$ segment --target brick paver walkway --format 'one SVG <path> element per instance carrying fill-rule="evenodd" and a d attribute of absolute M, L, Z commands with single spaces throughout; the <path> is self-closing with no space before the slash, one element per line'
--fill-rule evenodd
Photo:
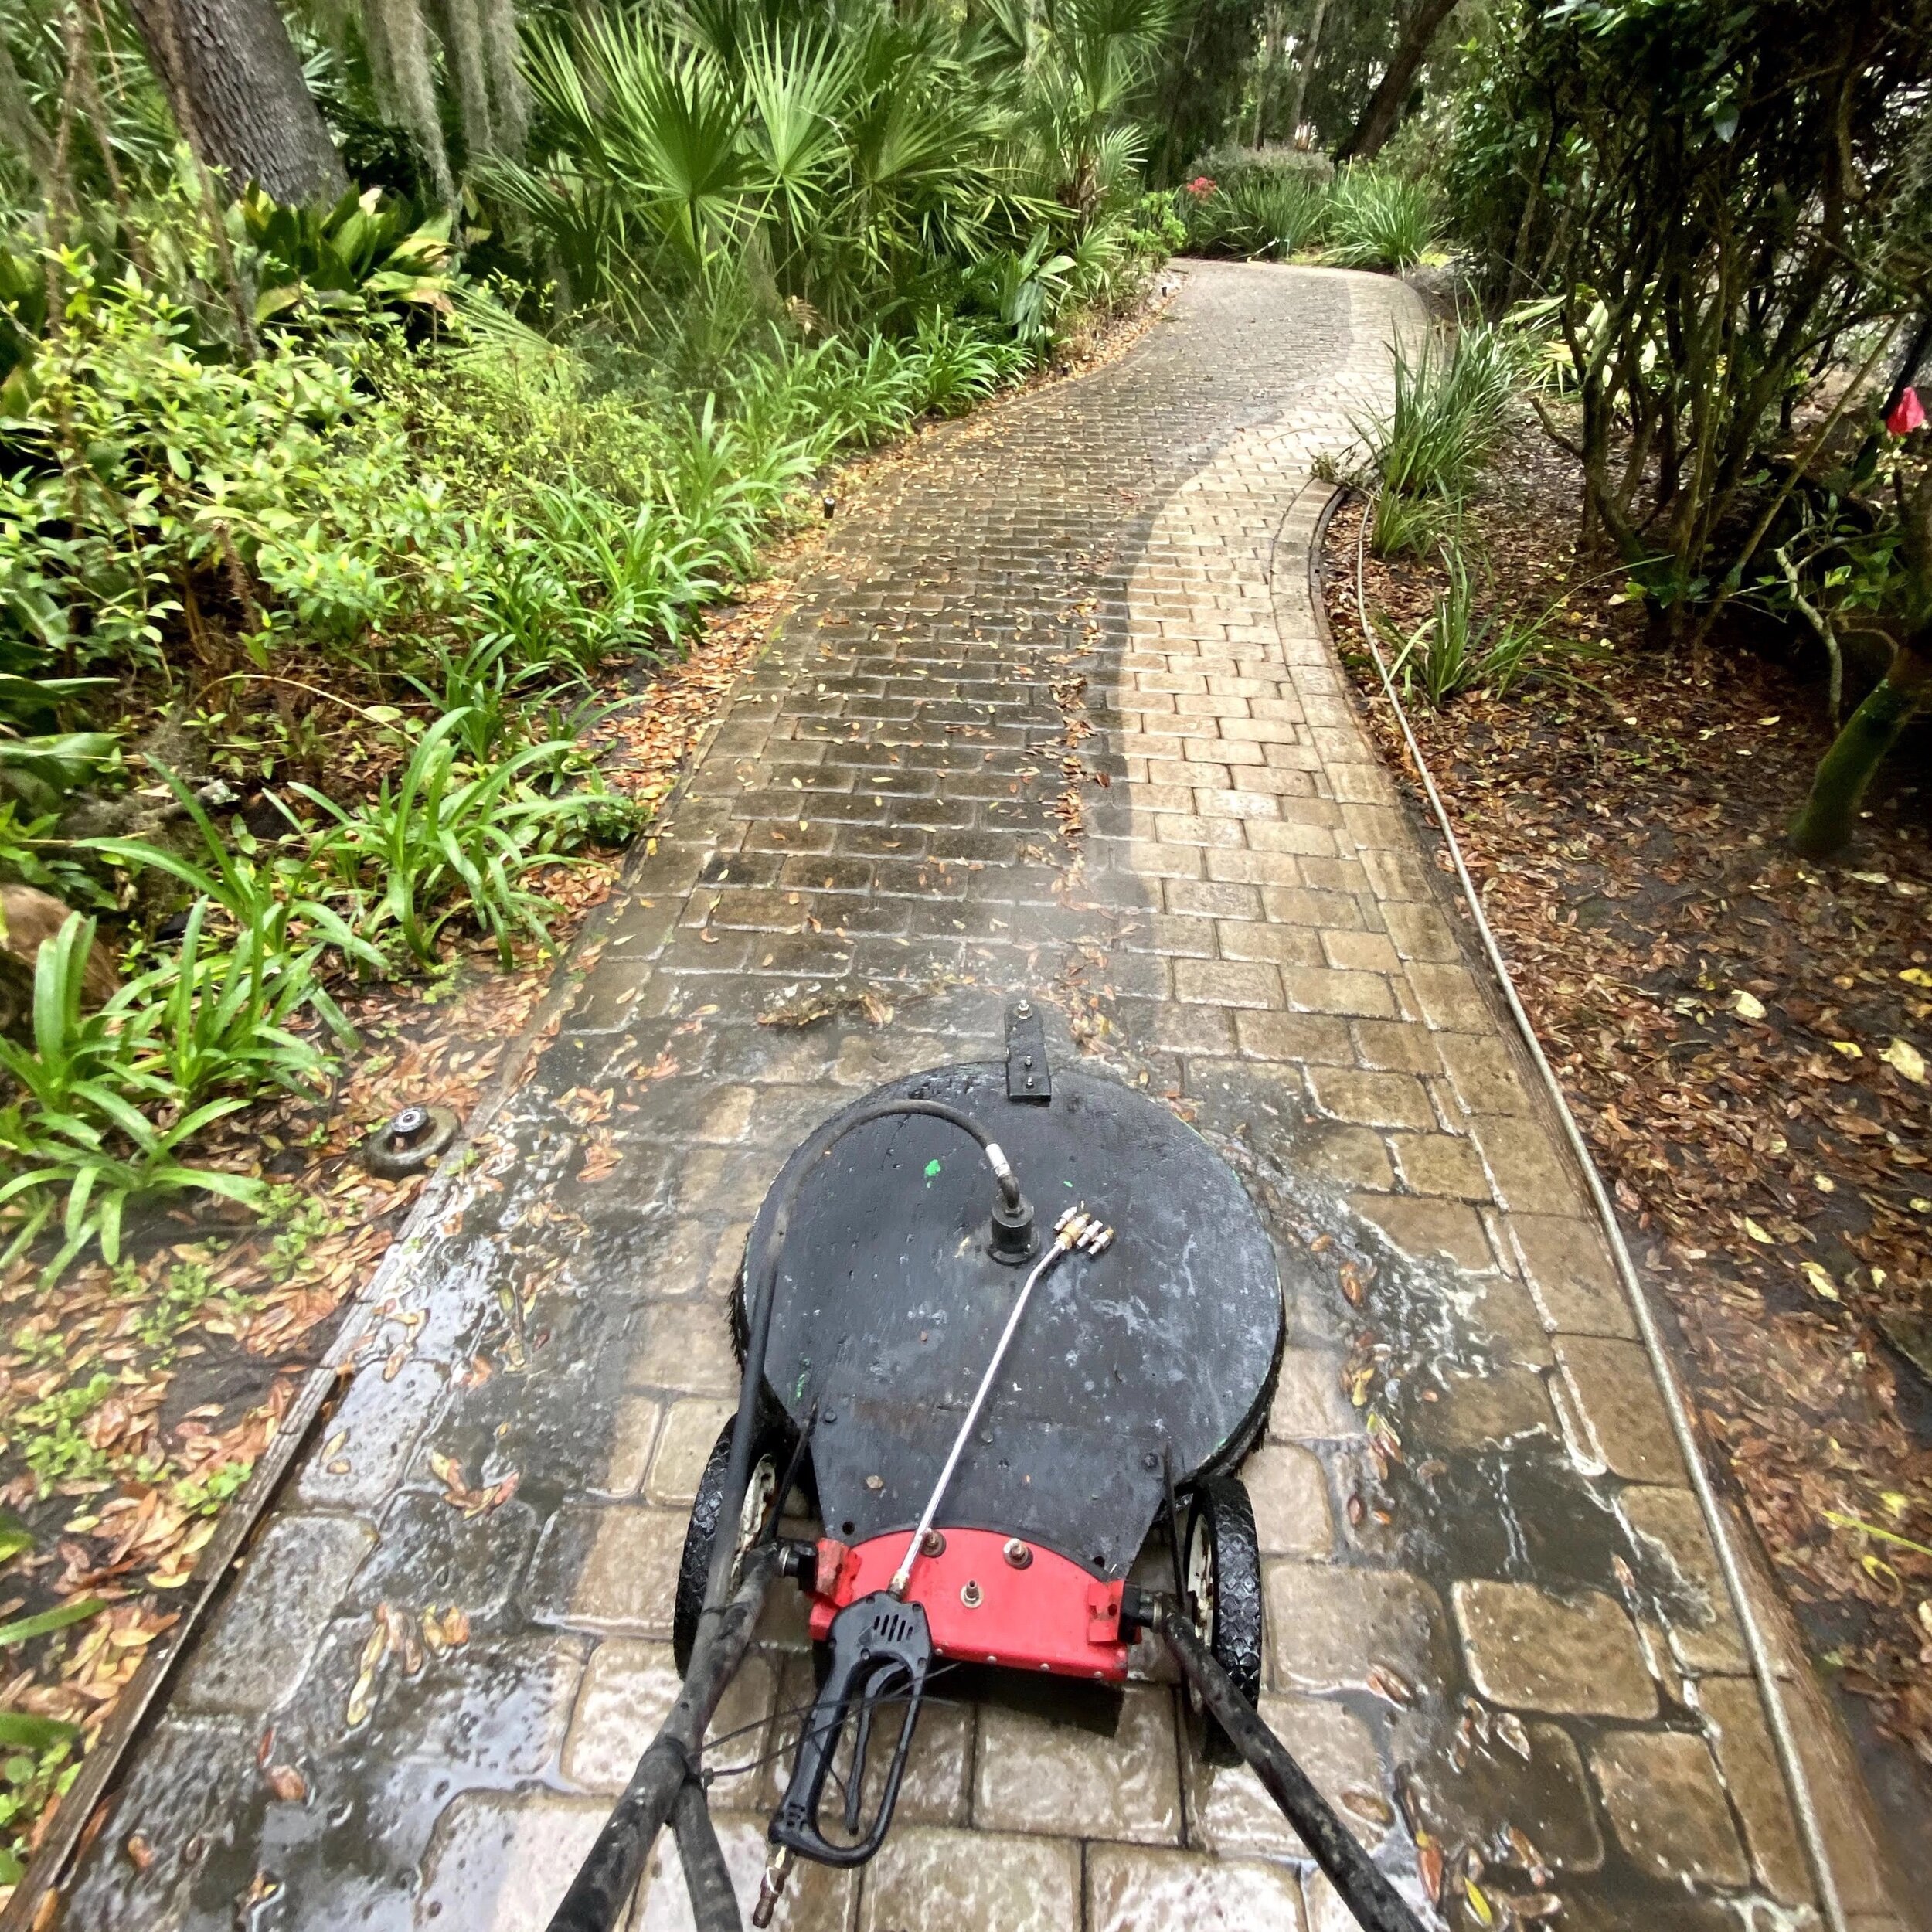
<path fill-rule="evenodd" d="M 1389 335 L 1416 316 L 1399 284 L 1329 271 L 1201 264 L 1151 335 L 1117 365 L 953 426 L 846 506 L 831 555 L 718 728 L 562 1027 L 373 1335 L 364 1367 L 264 1536 L 98 1838 L 66 1923 L 87 1927 L 539 1927 L 668 1699 L 671 1586 L 692 1483 L 736 1387 L 725 1304 L 750 1216 L 789 1148 L 855 1092 L 921 1066 L 997 1054 L 1004 999 L 1025 988 L 1050 1009 L 1054 1049 L 1169 1097 L 1237 1166 L 1297 1267 L 1287 1359 L 1267 1440 L 1247 1467 L 1268 1563 L 1269 1718 L 1410 1889 L 1440 1866 L 1450 1921 L 1539 1912 L 1553 1894 L 1567 1926 L 1702 1927 L 1805 1902 L 1809 1888 L 1738 1637 L 1635 1330 L 1573 1176 L 1445 914 L 1414 833 L 1358 725 L 1309 601 L 1310 461 L 1383 393 Z M 1339 1911 L 1248 1775 L 1198 1767 L 1165 1683 L 1135 1688 L 1112 1740 L 988 1706 L 930 1710 L 894 1835 L 862 1874 L 801 1869 L 780 1923 L 878 1932 L 1336 1926 Z M 811 1678 L 796 1614 L 776 1615 L 722 1716 L 716 1808 L 748 1896 L 775 1781 L 757 1760 L 787 1742 Z M 661 1845 L 638 1915 L 646 1927 L 688 1923 L 682 1879 Z M 447 1499 L 447 1457 L 476 1488 L 516 1475 L 515 1497 L 472 1515 Z M 435 1645 L 450 1605 L 468 1613 L 468 1643 Z"/>

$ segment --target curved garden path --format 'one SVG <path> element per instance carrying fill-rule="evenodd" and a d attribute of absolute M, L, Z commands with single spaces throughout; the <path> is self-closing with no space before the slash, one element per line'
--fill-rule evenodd
<path fill-rule="evenodd" d="M 1247 1468 L 1268 1562 L 1270 1718 L 1412 1889 L 1419 1830 L 1449 1859 L 1448 1897 L 1479 1850 L 1485 1895 L 1557 1893 L 1567 1927 L 1705 1927 L 1806 1906 L 1810 1886 L 1744 1657 L 1647 1362 L 1580 1190 L 1440 896 L 1435 867 L 1358 726 L 1310 598 L 1311 463 L 1384 393 L 1391 332 L 1420 318 L 1400 283 L 1322 270 L 1201 264 L 1138 345 L 1111 367 L 989 408 L 874 471 L 614 907 L 564 1018 L 359 1335 L 361 1369 L 316 1438 L 124 1781 L 63 1921 L 95 1932 L 208 1927 L 539 1928 L 669 1697 L 672 1579 L 692 1481 L 736 1386 L 724 1304 L 749 1218 L 789 1148 L 855 1093 L 919 1066 L 997 1053 L 1004 1000 L 1023 987 L 1048 1005 L 1052 1047 L 1170 1097 L 1237 1165 L 1296 1266 L 1287 1359 L 1267 1440 Z M 1136 1688 L 1114 1741 L 988 1706 L 931 1710 L 894 1835 L 862 1875 L 802 1871 L 779 1922 L 882 1932 L 1340 1925 L 1338 1908 L 1246 1774 L 1201 1771 L 1179 1733 L 1171 1686 Z M 783 1747 L 811 1675 L 796 1619 L 776 1615 L 721 1717 L 725 1768 Z M 754 1885 L 770 1767 L 721 1777 L 713 1794 L 733 1869 Z M 638 1923 L 689 1922 L 668 1845 L 655 1855 Z M 1884 1907 L 1855 1849 L 1843 1877 L 1855 1913 Z M 451 1498 L 515 1478 L 514 1494 L 467 1512 Z M 451 1605 L 468 1616 L 468 1641 L 437 1650 Z"/>

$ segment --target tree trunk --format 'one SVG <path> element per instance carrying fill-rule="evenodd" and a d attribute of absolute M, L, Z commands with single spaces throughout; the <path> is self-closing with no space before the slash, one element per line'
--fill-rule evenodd
<path fill-rule="evenodd" d="M 1817 768 L 1809 798 L 1790 830 L 1790 844 L 1802 856 L 1821 859 L 1832 856 L 1849 845 L 1855 830 L 1858 809 L 1869 781 L 1932 685 L 1932 626 L 1900 644 L 1888 672 L 1846 722 Z"/>
<path fill-rule="evenodd" d="M 1287 137 L 1291 144 L 1298 141 L 1309 82 L 1318 53 L 1328 0 L 1314 0 L 1308 39 L 1298 63 Z"/>
<path fill-rule="evenodd" d="M 1403 26 L 1400 39 L 1385 74 L 1364 109 L 1356 126 L 1334 156 L 1338 162 L 1372 158 L 1387 141 L 1398 123 L 1403 105 L 1437 30 L 1454 8 L 1458 0 L 1418 0 Z"/>
<path fill-rule="evenodd" d="M 36 185 L 46 185 L 54 162 L 54 144 L 33 114 L 23 85 L 4 39 L 0 37 L 0 140 L 11 142 L 25 158 Z"/>
<path fill-rule="evenodd" d="M 233 191 L 254 181 L 279 202 L 294 203 L 339 196 L 348 186 L 345 172 L 304 77 L 275 0 L 131 0 L 131 10 L 163 83 L 182 132 L 205 163 L 226 170 Z"/>

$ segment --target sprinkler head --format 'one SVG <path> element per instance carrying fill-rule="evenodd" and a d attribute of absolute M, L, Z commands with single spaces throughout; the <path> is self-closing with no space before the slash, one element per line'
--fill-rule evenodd
<path fill-rule="evenodd" d="M 833 519 L 837 507 L 837 499 L 831 492 L 825 492 L 821 498 L 821 507 L 825 519 L 828 522 Z"/>
<path fill-rule="evenodd" d="M 402 1109 L 365 1141 L 360 1152 L 366 1169 L 376 1178 L 397 1182 L 423 1171 L 454 1143 L 460 1127 L 456 1115 L 447 1108 L 412 1104 Z"/>

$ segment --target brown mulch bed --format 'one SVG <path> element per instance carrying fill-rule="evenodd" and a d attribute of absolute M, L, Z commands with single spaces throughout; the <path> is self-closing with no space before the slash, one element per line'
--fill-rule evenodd
<path fill-rule="evenodd" d="M 1818 1662 L 1836 1685 L 1906 1832 L 1922 1842 L 1932 1815 L 1932 1387 L 1889 1340 L 1932 1314 L 1932 860 L 1923 737 L 1903 748 L 1872 795 L 1853 852 L 1835 866 L 1799 861 L 1781 839 L 1830 736 L 1821 686 L 1784 661 L 1768 637 L 1735 634 L 1697 670 L 1648 643 L 1640 604 L 1570 552 L 1580 495 L 1576 467 L 1529 428 L 1516 434 L 1469 519 L 1485 608 L 1536 614 L 1566 592 L 1565 629 L 1607 652 L 1501 702 L 1471 692 L 1438 712 L 1404 699 L 1526 1005 L 1615 1197 L 1638 1260 L 1669 1298 L 1710 1462 L 1729 1474 L 1789 1595 Z M 1362 641 L 1354 594 L 1359 499 L 1336 515 L 1325 560 L 1330 619 L 1391 768 L 1405 768 L 1402 741 Z M 1368 557 L 1367 603 L 1406 635 L 1445 582 L 1440 563 Z"/>

